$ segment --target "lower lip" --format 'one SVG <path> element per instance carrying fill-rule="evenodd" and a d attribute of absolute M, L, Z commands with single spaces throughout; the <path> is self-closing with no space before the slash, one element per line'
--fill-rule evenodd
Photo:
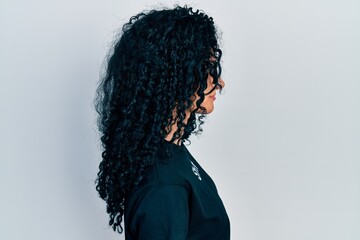
<path fill-rule="evenodd" d="M 212 98 L 214 100 L 216 100 L 216 97 L 214 95 L 213 97 L 209 97 Z"/>

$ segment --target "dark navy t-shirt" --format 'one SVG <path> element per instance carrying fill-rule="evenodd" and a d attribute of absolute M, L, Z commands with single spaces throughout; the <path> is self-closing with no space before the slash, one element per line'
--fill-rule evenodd
<path fill-rule="evenodd" d="M 191 155 L 184 144 L 179 146 L 169 142 L 165 141 L 169 146 L 174 155 L 165 161 L 159 157 L 156 157 L 154 163 L 147 171 L 144 177 L 140 183 L 127 197 L 125 204 L 125 212 L 124 216 L 125 226 L 125 236 L 126 240 L 230 240 L 230 226 L 229 219 L 221 199 L 218 194 L 215 184 L 209 176 Z"/>

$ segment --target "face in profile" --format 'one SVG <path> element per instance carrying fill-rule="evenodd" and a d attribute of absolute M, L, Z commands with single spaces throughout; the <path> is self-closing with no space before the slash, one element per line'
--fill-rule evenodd
<path fill-rule="evenodd" d="M 214 109 L 214 102 L 216 99 L 216 93 L 220 88 L 218 85 L 214 90 L 215 85 L 213 81 L 213 77 L 209 74 L 208 76 L 207 83 L 207 87 L 204 91 L 204 100 L 201 104 L 200 106 L 205 108 L 206 110 L 207 111 L 202 111 L 200 108 L 197 112 L 197 113 L 206 114 L 210 114 Z M 194 98 L 192 110 L 196 108 L 196 101 L 200 98 L 195 92 L 194 97 Z M 223 89 L 225 86 L 225 82 L 219 77 L 218 81 L 219 83 L 222 87 Z"/>

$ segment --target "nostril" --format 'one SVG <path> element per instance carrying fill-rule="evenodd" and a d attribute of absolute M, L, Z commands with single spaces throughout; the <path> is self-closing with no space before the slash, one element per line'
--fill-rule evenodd
<path fill-rule="evenodd" d="M 221 79 L 220 78 L 220 83 L 223 89 L 225 86 L 225 82 Z"/>

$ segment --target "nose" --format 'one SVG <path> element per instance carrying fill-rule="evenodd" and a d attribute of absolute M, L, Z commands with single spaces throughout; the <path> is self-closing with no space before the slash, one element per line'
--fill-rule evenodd
<path fill-rule="evenodd" d="M 218 81 L 219 83 L 222 87 L 223 89 L 225 87 L 225 83 L 223 79 L 221 78 L 219 78 Z M 219 85 L 218 87 L 217 85 L 217 89 L 220 89 Z"/>

